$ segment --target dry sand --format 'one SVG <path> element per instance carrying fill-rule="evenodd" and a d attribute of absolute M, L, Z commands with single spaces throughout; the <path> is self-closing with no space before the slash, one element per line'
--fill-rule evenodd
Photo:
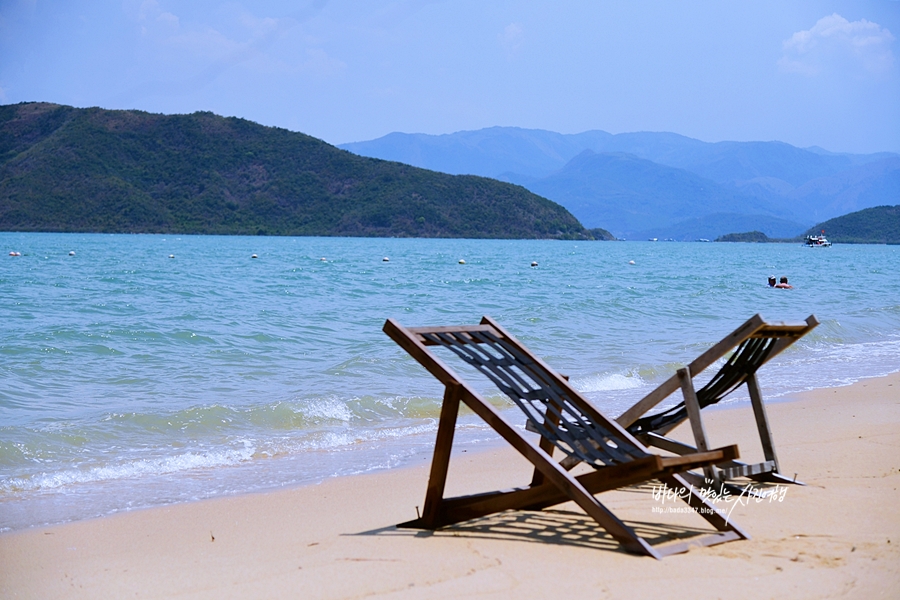
<path fill-rule="evenodd" d="M 508 513 L 432 533 L 396 529 L 392 524 L 415 517 L 416 506 L 422 504 L 427 478 L 427 460 L 419 467 L 327 481 L 320 485 L 136 511 L 105 518 L 0 535 L 0 598 L 363 598 L 549 597 L 606 598 L 900 598 L 900 519 L 897 502 L 900 479 L 900 373 L 842 388 L 819 390 L 767 405 L 782 469 L 809 485 L 788 487 L 781 501 L 735 506 L 731 518 L 753 537 L 658 560 L 626 554 L 571 503 L 540 513 Z M 448 494 L 483 491 L 526 483 L 531 478 L 528 464 L 509 450 L 459 453 L 452 460 Z M 651 538 L 684 536 L 706 528 L 697 515 L 657 514 L 650 485 L 599 496 L 613 511 Z M 714 445 L 738 443 L 745 458 L 757 459 L 761 453 L 749 407 L 705 412 L 707 430 Z"/>

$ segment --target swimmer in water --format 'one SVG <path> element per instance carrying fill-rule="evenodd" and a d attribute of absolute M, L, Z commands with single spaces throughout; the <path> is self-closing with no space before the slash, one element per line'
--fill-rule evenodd
<path fill-rule="evenodd" d="M 776 284 L 777 281 L 775 276 L 769 276 L 768 279 L 768 286 L 773 288 L 777 285 Z"/>
<path fill-rule="evenodd" d="M 775 288 L 788 289 L 793 289 L 793 286 L 788 283 L 788 278 L 784 276 L 780 278 L 780 282 L 774 286 Z"/>

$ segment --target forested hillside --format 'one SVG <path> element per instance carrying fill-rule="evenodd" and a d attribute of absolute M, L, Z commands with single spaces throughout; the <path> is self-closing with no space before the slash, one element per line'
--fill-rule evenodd
<path fill-rule="evenodd" d="M 452 176 L 393 162 L 361 157 L 300 133 L 207 113 L 168 116 L 137 111 L 82 109 L 45 103 L 0 106 L 0 230 L 74 232 L 146 232 L 169 233 L 510 238 L 589 238 L 593 237 L 566 209 L 519 186 L 475 176 Z"/>
<path fill-rule="evenodd" d="M 829 241 L 840 243 L 875 243 L 900 244 L 900 205 L 895 206 L 880 206 L 862 210 L 829 220 L 819 224 L 807 231 L 804 235 L 816 235 L 824 231 Z"/>

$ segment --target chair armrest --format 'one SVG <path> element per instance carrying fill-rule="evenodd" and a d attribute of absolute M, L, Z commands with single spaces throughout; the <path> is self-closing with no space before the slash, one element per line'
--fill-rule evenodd
<path fill-rule="evenodd" d="M 704 452 L 699 452 L 681 456 L 669 457 L 661 457 L 662 468 L 666 471 L 672 473 L 678 473 L 709 465 L 713 465 L 737 459 L 739 455 L 738 445 L 732 445 Z"/>

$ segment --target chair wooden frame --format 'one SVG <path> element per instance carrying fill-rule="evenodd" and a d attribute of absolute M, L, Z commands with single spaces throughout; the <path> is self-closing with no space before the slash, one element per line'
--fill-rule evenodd
<path fill-rule="evenodd" d="M 682 499 L 718 531 L 692 540 L 654 547 L 597 500 L 594 494 L 657 479 L 672 489 L 692 490 L 691 485 L 679 473 L 737 459 L 737 446 L 665 457 L 654 453 L 617 423 L 602 414 L 568 383 L 567 379 L 542 362 L 491 318 L 485 316 L 479 325 L 405 328 L 391 318 L 385 323 L 384 331 L 445 386 L 434 454 L 421 518 L 397 526 L 431 530 L 507 510 L 539 510 L 572 500 L 629 552 L 658 558 L 685 551 L 692 546 L 707 546 L 750 537 L 700 494 L 691 493 Z M 534 466 L 533 480 L 525 487 L 451 498 L 443 497 L 458 411 L 463 402 Z M 479 369 L 497 384 L 496 373 L 518 378 L 512 394 L 506 390 L 507 379 L 498 384 L 524 411 L 531 427 L 543 432 L 537 444 L 526 437 L 428 347 L 442 344 L 461 355 L 474 352 L 488 353 L 484 347 L 501 354 L 492 366 L 497 373 Z M 592 461 L 593 471 L 576 477 L 568 470 L 579 461 Z M 566 456 L 560 463 L 552 458 L 555 449 L 562 449 Z M 541 415 L 527 407 L 536 405 L 545 407 Z M 524 379 L 514 373 L 524 373 Z"/>
<path fill-rule="evenodd" d="M 701 485 L 704 478 L 720 483 L 739 477 L 745 477 L 759 481 L 803 484 L 781 474 L 773 439 L 756 374 L 760 367 L 805 335 L 820 323 L 813 314 L 802 323 L 767 322 L 757 313 L 738 328 L 652 391 L 617 418 L 617 422 L 645 444 L 681 455 L 705 451 L 709 445 L 701 414 L 702 408 L 714 404 L 744 384 L 747 386 L 765 459 L 762 463 L 750 464 L 734 460 L 704 467 L 704 477 L 686 472 L 685 479 L 696 485 Z M 727 363 L 699 393 L 694 386 L 693 378 L 737 347 Z M 687 420 L 689 421 L 696 446 L 691 446 L 667 437 L 668 432 Z M 680 388 L 684 402 L 667 410 L 648 416 L 644 416 L 666 398 Z M 719 382 L 718 389 L 704 397 L 703 391 L 711 387 L 715 382 Z"/>

